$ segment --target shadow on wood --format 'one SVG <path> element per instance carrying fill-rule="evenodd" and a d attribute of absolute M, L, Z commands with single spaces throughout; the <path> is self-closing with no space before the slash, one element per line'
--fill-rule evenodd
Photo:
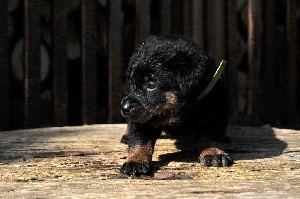
<path fill-rule="evenodd" d="M 228 134 L 232 140 L 232 144 L 225 146 L 226 150 L 231 153 L 236 162 L 232 167 L 204 167 L 197 163 L 197 151 L 192 149 L 180 151 L 174 147 L 175 140 L 167 139 L 158 139 L 153 157 L 154 162 L 159 168 L 152 177 L 135 179 L 120 174 L 119 169 L 124 162 L 127 154 L 125 145 L 120 143 L 120 138 L 126 130 L 126 124 L 117 125 L 99 125 L 75 127 L 50 128 L 0 132 L 0 198 L 57 198 L 117 198 L 121 196 L 125 198 L 151 198 L 155 197 L 168 198 L 172 197 L 179 198 L 267 198 L 299 198 L 300 184 L 299 180 L 300 172 L 300 136 L 299 131 L 286 129 L 243 127 L 229 127 Z"/>
<path fill-rule="evenodd" d="M 228 128 L 228 135 L 233 143 L 227 144 L 223 144 L 223 148 L 226 152 L 230 154 L 234 160 L 248 160 L 268 158 L 281 155 L 286 148 L 287 147 L 287 143 L 283 141 L 276 138 L 275 133 L 273 129 L 268 127 L 259 128 L 251 127 L 239 127 L 236 126 Z M 189 138 L 178 138 L 176 141 L 176 146 L 180 151 L 172 153 L 163 154 L 159 156 L 160 165 L 168 165 L 170 161 L 185 162 L 194 162 L 198 161 L 199 154 L 195 140 L 194 136 Z"/>
<path fill-rule="evenodd" d="M 16 160 L 22 158 L 25 160 L 28 158 L 46 158 L 65 157 L 84 156 L 96 154 L 95 149 L 90 150 L 86 148 L 87 140 L 91 138 L 86 134 L 81 131 L 82 127 L 68 127 L 66 128 L 53 128 L 50 130 L 49 128 L 39 129 L 30 129 L 26 130 L 12 131 L 0 132 L 0 161 L 11 161 Z M 93 132 L 93 127 L 85 127 L 83 131 Z M 95 139 L 95 142 L 99 142 L 99 140 Z"/>

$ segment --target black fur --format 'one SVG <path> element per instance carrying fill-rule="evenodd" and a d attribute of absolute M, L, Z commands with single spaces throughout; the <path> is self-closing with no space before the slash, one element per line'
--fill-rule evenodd
<path fill-rule="evenodd" d="M 148 166 L 151 162 L 152 154 L 156 140 L 163 130 L 172 135 L 178 135 L 182 136 L 191 135 L 198 135 L 200 144 L 199 149 L 205 149 L 215 147 L 213 143 L 227 139 L 225 134 L 227 125 L 228 114 L 227 113 L 227 93 L 224 84 L 224 77 L 220 79 L 209 94 L 201 101 L 195 100 L 207 86 L 216 71 L 217 66 L 212 58 L 202 50 L 192 41 L 186 38 L 175 36 L 168 37 L 160 36 L 151 36 L 143 43 L 131 57 L 126 75 L 127 79 L 126 90 L 121 103 L 121 110 L 122 114 L 128 123 L 128 128 L 127 132 L 121 140 L 129 146 L 129 156 L 121 169 L 121 172 L 131 175 L 149 174 L 152 167 Z M 207 166 L 228 166 L 232 164 L 232 160 L 227 155 L 223 154 L 207 155 L 201 162 Z M 143 157 L 146 150 L 150 150 L 145 154 L 151 153 L 150 157 Z M 209 161 L 209 159 L 218 159 L 219 161 Z M 219 162 L 214 165 L 210 162 Z"/>

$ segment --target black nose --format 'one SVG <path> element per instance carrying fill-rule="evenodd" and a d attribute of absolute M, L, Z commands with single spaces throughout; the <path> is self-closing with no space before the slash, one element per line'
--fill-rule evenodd
<path fill-rule="evenodd" d="M 126 97 L 121 101 L 121 103 L 120 107 L 122 112 L 125 114 L 129 113 L 135 106 L 136 103 L 132 98 Z"/>

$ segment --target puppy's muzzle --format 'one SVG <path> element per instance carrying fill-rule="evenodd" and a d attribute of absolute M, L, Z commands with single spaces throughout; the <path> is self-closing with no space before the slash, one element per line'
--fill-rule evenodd
<path fill-rule="evenodd" d="M 130 97 L 126 97 L 122 99 L 120 107 L 123 117 L 125 115 L 127 115 L 136 107 L 137 103 L 135 100 Z"/>

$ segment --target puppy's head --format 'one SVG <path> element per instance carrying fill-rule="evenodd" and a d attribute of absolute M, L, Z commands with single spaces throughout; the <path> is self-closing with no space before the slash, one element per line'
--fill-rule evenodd
<path fill-rule="evenodd" d="M 156 36 L 150 36 L 138 49 L 132 56 L 130 60 L 126 76 L 127 80 L 126 89 L 124 96 L 121 102 L 121 111 L 123 116 L 128 120 L 137 123 L 148 123 L 156 125 L 165 125 L 180 122 L 181 116 L 180 112 L 205 89 L 211 78 L 216 67 L 213 59 L 206 54 L 193 42 L 187 39 L 177 36 L 170 37 Z"/>

